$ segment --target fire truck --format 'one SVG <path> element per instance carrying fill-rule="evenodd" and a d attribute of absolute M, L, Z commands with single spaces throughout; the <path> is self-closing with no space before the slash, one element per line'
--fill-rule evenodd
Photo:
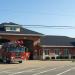
<path fill-rule="evenodd" d="M 5 63 L 12 63 L 17 62 L 21 63 L 25 60 L 28 60 L 30 55 L 30 52 L 28 52 L 28 49 L 22 45 L 21 44 L 13 43 L 9 42 L 11 43 L 5 43 L 1 46 L 0 51 L 0 60 L 1 60 Z"/>

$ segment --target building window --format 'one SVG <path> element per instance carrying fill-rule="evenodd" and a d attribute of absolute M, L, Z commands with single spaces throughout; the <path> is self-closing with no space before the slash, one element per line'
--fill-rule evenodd
<path fill-rule="evenodd" d="M 45 50 L 45 55 L 49 55 L 49 50 Z"/>
<path fill-rule="evenodd" d="M 45 55 L 49 55 L 50 49 L 48 48 L 43 48 L 43 52 Z"/>
<path fill-rule="evenodd" d="M 19 27 L 15 27 L 11 26 L 10 27 L 6 27 L 6 31 L 16 31 L 20 32 L 20 28 Z"/>
<path fill-rule="evenodd" d="M 59 48 L 55 48 L 54 50 L 56 55 L 60 55 L 60 49 Z"/>
<path fill-rule="evenodd" d="M 16 27 L 10 27 L 10 30 L 12 30 L 16 31 Z"/>
<path fill-rule="evenodd" d="M 69 49 L 67 48 L 64 49 L 64 54 L 65 56 L 69 55 Z"/>

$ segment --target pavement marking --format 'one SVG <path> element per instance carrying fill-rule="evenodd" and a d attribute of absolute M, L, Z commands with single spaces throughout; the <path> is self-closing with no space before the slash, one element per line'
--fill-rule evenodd
<path fill-rule="evenodd" d="M 47 68 L 45 67 L 41 67 L 39 68 L 38 68 L 27 70 L 22 71 L 18 72 L 16 72 L 8 75 L 14 75 L 26 72 L 32 72 L 32 71 L 44 68 Z"/>
<path fill-rule="evenodd" d="M 10 71 L 11 70 L 7 70 L 5 71 L 1 71 L 0 73 L 12 73 L 8 71 Z"/>
<path fill-rule="evenodd" d="M 58 74 L 55 75 L 61 75 L 66 73 L 72 70 L 73 69 L 75 69 L 75 67 L 74 67 L 70 69 L 69 69 Z"/>
<path fill-rule="evenodd" d="M 16 72 L 8 75 L 14 75 L 26 72 L 30 72 L 40 69 L 45 68 L 47 67 L 42 67 L 38 68 L 27 70 L 22 71 L 18 72 Z M 39 75 L 39 74 L 47 72 L 51 70 L 51 71 L 56 69 L 58 68 L 54 68 L 52 69 L 50 69 L 43 72 L 43 71 L 39 73 L 33 74 L 34 75 Z M 65 65 L 60 67 L 57 67 L 59 68 L 64 67 L 65 67 Z M 67 66 L 71 66 L 70 65 L 66 65 Z"/>
<path fill-rule="evenodd" d="M 57 68 L 54 68 L 44 71 L 37 73 L 31 75 L 37 75 L 50 71 L 55 70 Z"/>
<path fill-rule="evenodd" d="M 51 71 L 61 68 L 65 67 L 65 64 L 64 66 L 54 68 L 47 70 L 45 70 L 41 72 L 33 74 L 31 75 L 38 75 Z M 71 65 L 66 65 L 66 66 L 70 66 Z"/>

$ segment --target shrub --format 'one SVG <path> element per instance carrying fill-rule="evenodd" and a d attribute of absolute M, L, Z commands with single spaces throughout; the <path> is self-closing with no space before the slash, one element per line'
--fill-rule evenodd
<path fill-rule="evenodd" d="M 51 58 L 49 57 L 44 58 L 47 60 L 48 60 Z"/>

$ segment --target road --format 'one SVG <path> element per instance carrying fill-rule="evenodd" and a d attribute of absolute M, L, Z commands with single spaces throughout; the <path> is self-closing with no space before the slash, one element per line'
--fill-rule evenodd
<path fill-rule="evenodd" d="M 44 61 L 40 62 L 41 61 L 27 61 L 29 62 L 25 62 L 21 64 L 0 64 L 0 75 L 75 75 L 75 62 L 69 62 L 59 61 L 61 62 L 57 61 L 53 61 L 52 62 L 50 61 L 46 61 L 48 62 Z"/>

